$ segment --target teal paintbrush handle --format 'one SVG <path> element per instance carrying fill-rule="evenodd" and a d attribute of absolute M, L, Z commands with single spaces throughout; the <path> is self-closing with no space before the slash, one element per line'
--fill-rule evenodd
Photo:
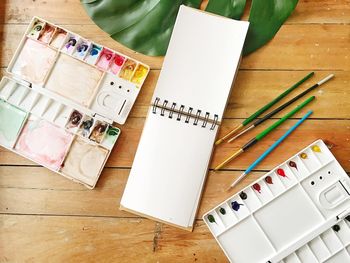
<path fill-rule="evenodd" d="M 263 131 L 255 137 L 256 140 L 260 140 L 266 136 L 269 133 L 280 125 L 289 118 L 299 111 L 308 104 L 315 99 L 315 96 L 312 96 L 299 105 L 294 109 L 285 115 L 280 119 L 274 123 L 269 127 Z"/>
<path fill-rule="evenodd" d="M 242 122 L 242 125 L 245 126 L 251 122 L 255 119 L 261 114 L 267 110 L 279 101 L 304 82 L 312 76 L 314 75 L 314 72 L 311 72 L 306 76 L 281 94 L 269 103 L 264 106 L 257 111 Z"/>

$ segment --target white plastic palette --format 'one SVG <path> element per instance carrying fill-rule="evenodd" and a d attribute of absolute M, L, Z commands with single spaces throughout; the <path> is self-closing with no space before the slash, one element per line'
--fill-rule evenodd
<path fill-rule="evenodd" d="M 288 160 L 277 167 L 249 186 L 205 214 L 203 218 L 205 222 L 230 261 L 235 263 L 272 262 L 349 262 L 349 241 L 339 242 L 344 247 L 335 249 L 326 245 L 330 254 L 326 257 L 319 256 L 325 252 L 320 248 L 315 248 L 313 261 L 301 260 L 307 252 L 303 247 L 329 228 L 350 214 L 350 179 L 329 150 L 322 140 L 318 140 Z M 341 257 L 344 261 L 326 261 L 330 259 Z M 289 261 L 293 258 L 300 261 Z M 344 226 L 344 231 L 348 231 Z"/>
<path fill-rule="evenodd" d="M 124 124 L 144 82 L 149 72 L 148 66 L 125 55 L 109 49 L 86 39 L 72 32 L 34 16 L 8 68 L 8 72 L 12 74 L 16 79 L 25 80 L 32 88 L 42 88 L 69 100 L 74 107 L 80 106 L 92 112 L 93 116 L 98 115 L 110 123 L 114 121 L 120 124 Z"/>
<path fill-rule="evenodd" d="M 80 108 L 73 108 L 67 100 L 58 98 L 56 94 L 48 92 L 44 89 L 35 90 L 15 80 L 5 77 L 0 81 L 0 145 L 10 150 L 44 166 L 49 169 L 70 179 L 83 184 L 89 188 L 94 188 L 102 170 L 120 134 L 120 129 L 104 121 L 97 116 L 93 117 L 89 111 L 84 111 Z"/>

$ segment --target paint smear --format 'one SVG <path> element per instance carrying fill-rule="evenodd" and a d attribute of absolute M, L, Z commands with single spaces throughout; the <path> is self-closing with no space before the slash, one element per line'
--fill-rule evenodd
<path fill-rule="evenodd" d="M 61 53 L 47 81 L 46 86 L 47 89 L 52 91 L 84 106 L 85 107 L 89 106 L 93 98 L 98 87 L 98 83 L 102 75 L 102 71 L 99 70 L 92 66 L 82 62 L 69 56 L 65 54 Z"/>
<path fill-rule="evenodd" d="M 25 122 L 27 117 L 27 113 L 18 108 L 11 105 L 4 101 L 0 100 L 0 144 L 4 145 L 4 146 L 12 148 L 13 147 L 20 132 Z"/>
<path fill-rule="evenodd" d="M 70 144 L 74 136 L 63 129 L 56 126 L 44 120 L 31 118 L 25 125 L 21 134 L 15 147 L 18 152 L 39 163 L 47 167 L 57 171 L 60 167 L 68 150 Z"/>
<path fill-rule="evenodd" d="M 108 129 L 107 130 L 106 134 L 101 144 L 109 149 L 111 149 L 114 145 L 116 141 L 119 136 L 120 132 L 120 129 L 117 128 L 109 125 Z"/>
<path fill-rule="evenodd" d="M 111 66 L 110 71 L 114 74 L 118 74 L 118 73 L 120 70 L 125 60 L 125 57 L 121 56 L 122 55 L 115 54 L 115 56 L 113 60 L 113 62 Z"/>
<path fill-rule="evenodd" d="M 66 126 L 67 129 L 77 128 L 81 122 L 83 116 L 84 115 L 76 110 L 74 110 L 71 114 L 69 118 L 68 122 Z"/>
<path fill-rule="evenodd" d="M 261 186 L 257 183 L 256 182 L 253 186 L 253 189 L 257 191 L 259 193 L 261 193 Z"/>
<path fill-rule="evenodd" d="M 101 143 L 102 140 L 107 129 L 107 125 L 106 123 L 102 123 L 98 121 L 97 121 L 89 138 L 91 140 L 96 142 L 97 143 Z"/>
<path fill-rule="evenodd" d="M 55 31 L 55 27 L 52 26 L 48 24 L 46 24 L 43 30 L 40 35 L 39 39 L 38 40 L 44 43 L 49 43 Z"/>
<path fill-rule="evenodd" d="M 241 208 L 239 207 L 244 205 L 237 202 L 238 201 L 233 201 L 231 204 L 231 206 L 234 211 L 237 211 Z"/>
<path fill-rule="evenodd" d="M 146 77 L 148 72 L 148 68 L 140 64 L 137 68 L 133 76 L 131 81 L 136 84 L 140 86 Z"/>
<path fill-rule="evenodd" d="M 315 153 L 316 152 L 320 153 L 321 151 L 320 147 L 318 145 L 314 145 L 313 147 L 312 145 L 312 149 Z"/>
<path fill-rule="evenodd" d="M 106 158 L 108 154 L 108 150 L 94 144 L 89 143 L 80 137 L 76 137 L 65 160 L 61 170 L 62 173 L 78 180 L 91 186 L 93 186 L 97 180 L 98 176 L 102 169 Z"/>
<path fill-rule="evenodd" d="M 30 37 L 35 39 L 39 39 L 38 38 L 45 25 L 45 22 L 37 21 L 36 21 L 33 26 L 33 27 L 30 31 L 28 35 Z"/>
<path fill-rule="evenodd" d="M 277 170 L 277 174 L 281 176 L 282 177 L 287 177 L 284 170 L 280 168 L 278 169 Z"/>
<path fill-rule="evenodd" d="M 122 68 L 121 73 L 120 71 L 119 77 L 120 77 L 126 80 L 130 80 L 132 76 L 136 66 L 136 62 L 132 60 L 128 59 L 127 59 Z"/>
<path fill-rule="evenodd" d="M 67 32 L 62 29 L 58 28 L 57 27 L 56 31 L 53 36 L 50 44 L 51 46 L 58 49 L 62 46 L 67 34 Z"/>
<path fill-rule="evenodd" d="M 297 164 L 293 161 L 289 161 L 289 163 L 288 163 L 290 167 L 292 167 L 296 169 L 297 171 L 298 169 Z"/>
<path fill-rule="evenodd" d="M 273 184 L 273 181 L 271 176 L 266 176 L 265 178 L 265 182 L 269 184 Z"/>
<path fill-rule="evenodd" d="M 95 65 L 99 57 L 101 52 L 102 52 L 102 47 L 97 45 L 93 44 L 85 60 L 88 64 Z"/>
<path fill-rule="evenodd" d="M 107 70 L 112 62 L 114 57 L 114 53 L 110 50 L 104 48 L 98 61 L 96 65 L 99 68 L 103 70 Z"/>
<path fill-rule="evenodd" d="M 21 76 L 28 81 L 33 83 L 42 85 L 47 74 L 51 68 L 54 63 L 57 52 L 49 47 L 41 43 L 35 41 L 31 39 L 27 39 L 11 71 L 13 73 Z"/>
<path fill-rule="evenodd" d="M 307 159 L 307 157 L 308 157 L 306 153 L 302 153 L 301 155 L 300 153 L 300 157 L 303 159 Z"/>

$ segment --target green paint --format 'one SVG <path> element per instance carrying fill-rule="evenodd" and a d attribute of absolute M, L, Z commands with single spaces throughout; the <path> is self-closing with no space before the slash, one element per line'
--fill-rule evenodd
<path fill-rule="evenodd" d="M 207 216 L 209 222 L 212 223 L 216 223 L 214 216 L 210 214 L 210 215 Z"/>
<path fill-rule="evenodd" d="M 226 213 L 226 210 L 225 209 L 221 207 L 219 210 L 219 212 L 223 215 L 227 214 Z"/>
<path fill-rule="evenodd" d="M 24 123 L 27 117 L 27 113 L 8 103 L 0 99 L 0 144 L 1 144 L 7 147 L 13 147 Z"/>
<path fill-rule="evenodd" d="M 111 148 L 112 148 L 118 137 L 120 133 L 120 129 L 117 128 L 112 126 L 109 126 L 104 139 L 102 143 L 102 145 L 103 145 L 110 149 Z"/>

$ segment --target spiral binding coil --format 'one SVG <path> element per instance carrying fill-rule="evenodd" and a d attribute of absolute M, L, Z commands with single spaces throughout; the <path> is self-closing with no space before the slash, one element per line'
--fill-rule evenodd
<path fill-rule="evenodd" d="M 184 105 L 180 105 L 180 106 L 177 110 L 176 106 L 178 105 L 174 101 L 169 109 L 167 106 L 169 104 L 169 100 L 164 100 L 162 104 L 160 104 L 160 98 L 156 97 L 153 104 L 152 109 L 152 113 L 156 115 L 158 107 L 160 109 L 160 113 L 161 117 L 166 115 L 165 111 L 169 112 L 168 117 L 168 118 L 172 119 L 175 113 L 176 117 L 176 120 L 180 122 L 183 116 L 185 117 L 185 123 L 190 123 L 190 120 L 193 119 L 193 125 L 197 126 L 200 121 L 202 121 L 202 125 L 201 126 L 202 128 L 206 128 L 208 124 L 211 124 L 210 129 L 210 130 L 214 130 L 215 128 L 218 124 L 218 115 L 214 114 L 214 119 L 209 121 L 210 116 L 210 112 L 205 112 L 204 116 L 201 116 L 202 112 L 201 110 L 193 111 L 195 110 L 191 107 L 188 108 L 187 112 L 185 112 L 185 107 Z"/>

